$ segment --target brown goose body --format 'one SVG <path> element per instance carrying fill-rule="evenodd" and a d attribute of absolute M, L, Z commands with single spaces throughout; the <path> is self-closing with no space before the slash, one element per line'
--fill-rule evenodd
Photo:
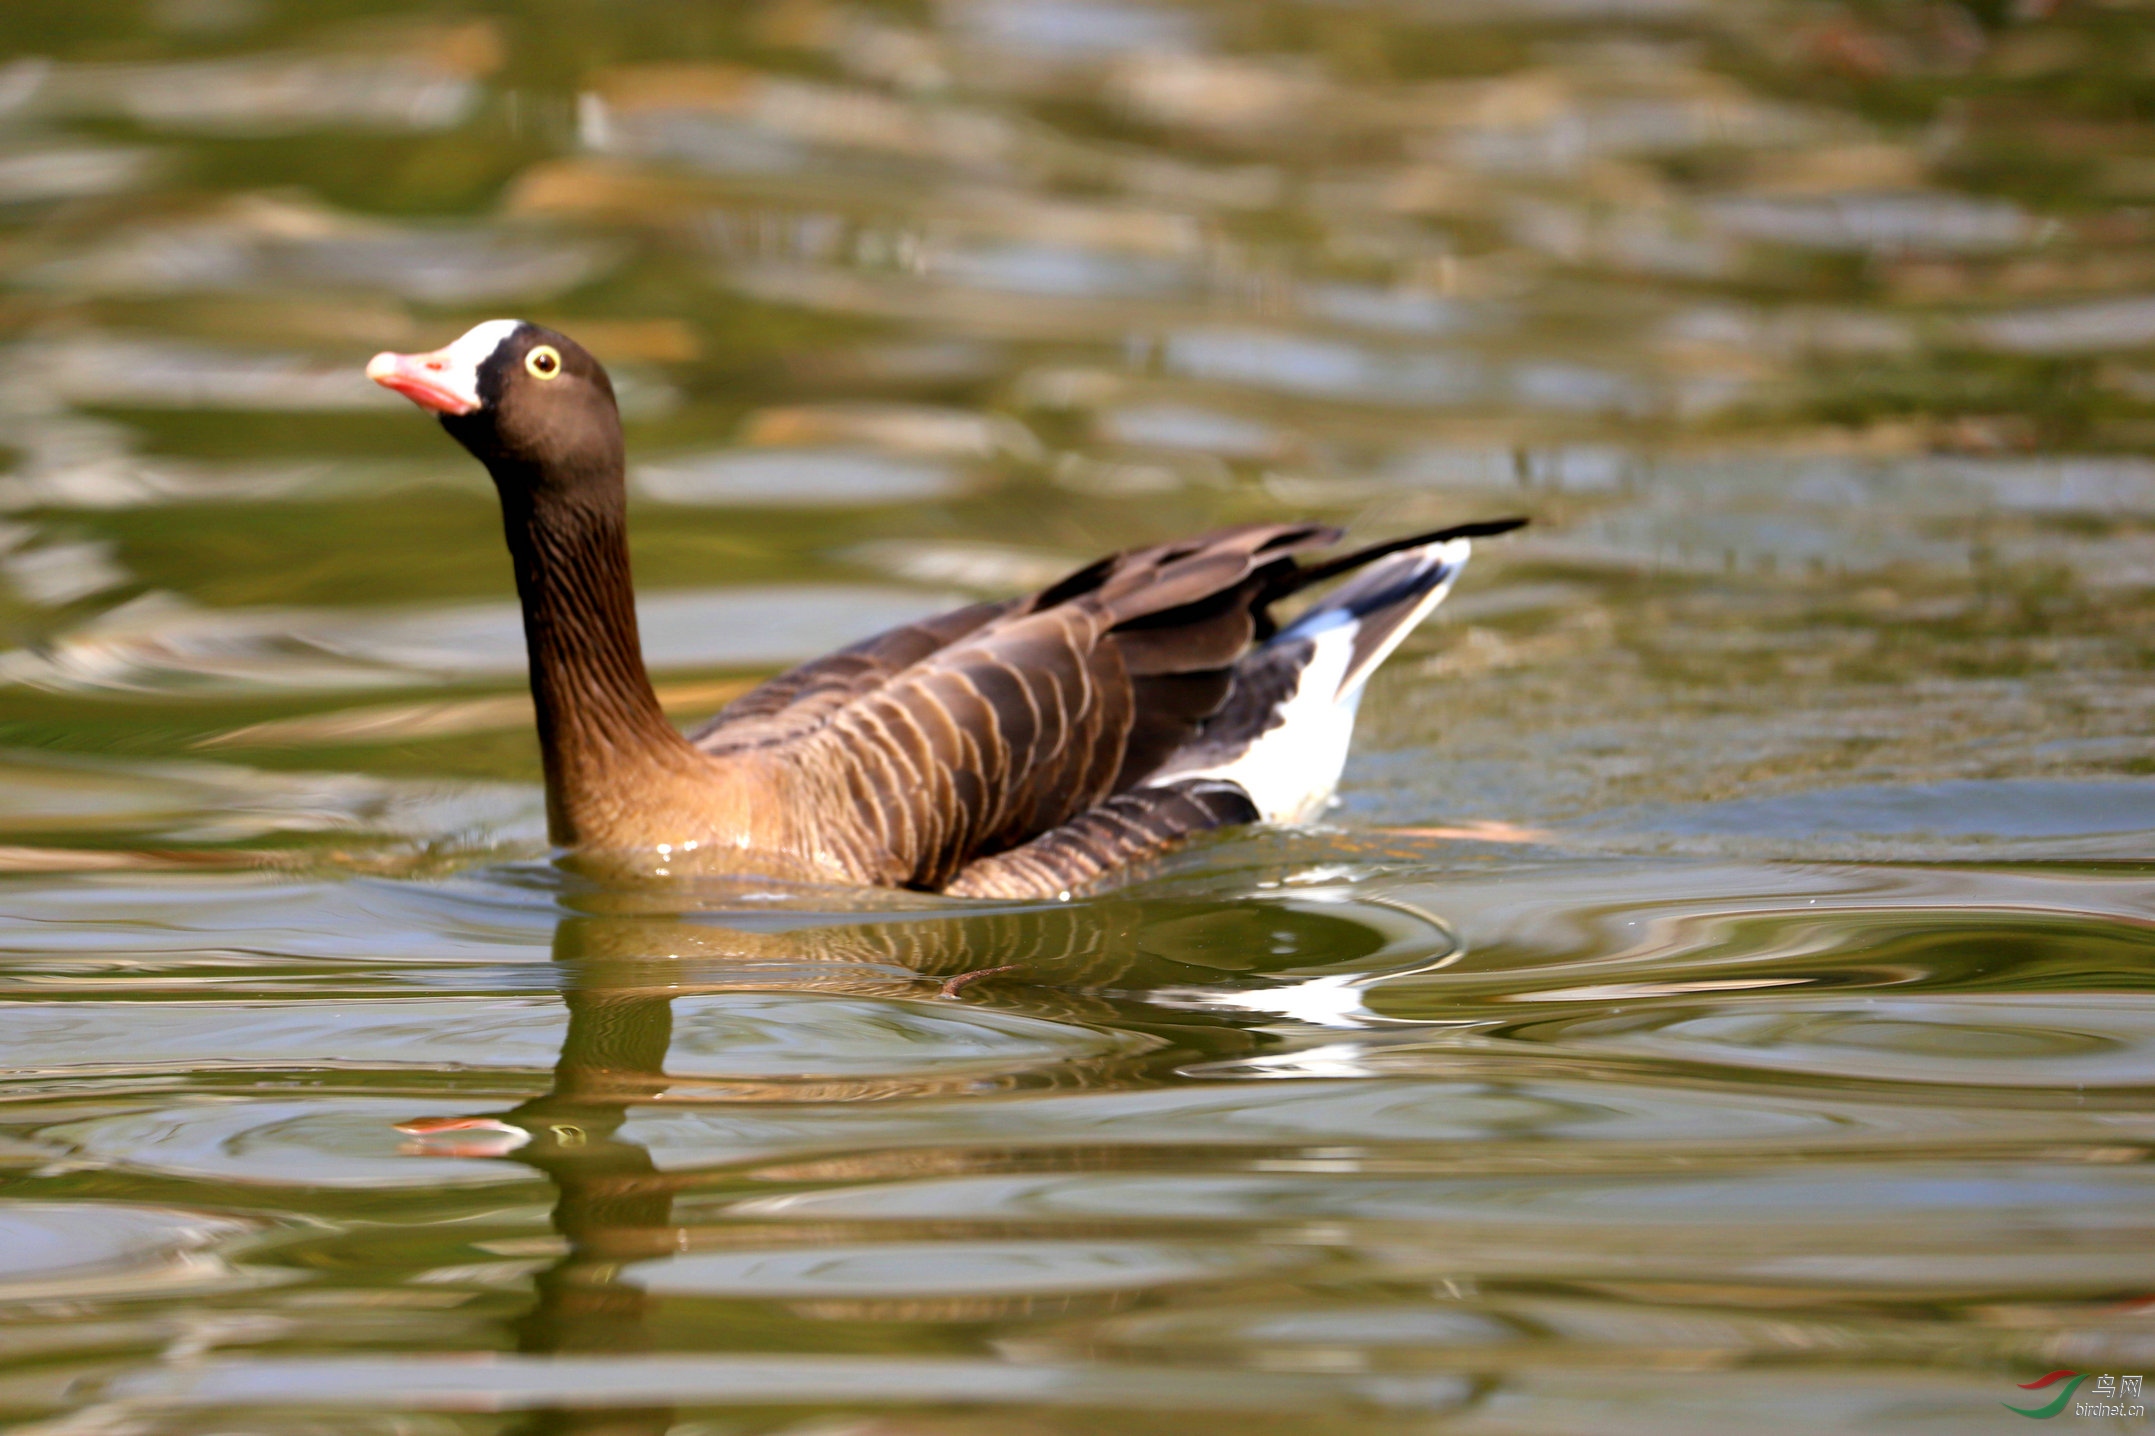
<path fill-rule="evenodd" d="M 1464 526 L 1309 565 L 1300 556 L 1338 541 L 1339 530 L 1313 523 L 1248 525 L 1112 555 L 1027 598 L 978 604 L 887 632 L 772 679 L 685 736 L 664 717 L 641 659 L 628 556 L 622 436 L 610 384 L 598 363 L 565 336 L 515 321 L 490 321 L 434 355 L 377 355 L 367 373 L 433 411 L 495 478 L 522 605 L 554 843 L 673 870 L 752 872 L 793 879 L 1012 897 L 1067 896 L 1192 833 L 1228 824 L 1299 816 L 1336 781 L 1362 680 L 1448 588 L 1472 537 L 1518 526 L 1519 519 Z M 1278 634 L 1266 608 L 1312 582 L 1369 565 L 1329 605 Z"/>

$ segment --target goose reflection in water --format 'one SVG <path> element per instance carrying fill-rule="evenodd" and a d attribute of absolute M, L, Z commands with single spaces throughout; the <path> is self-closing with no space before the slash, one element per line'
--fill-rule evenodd
<path fill-rule="evenodd" d="M 1446 930 L 1426 914 L 1364 903 L 1288 900 L 1199 906 L 1138 901 L 964 913 L 898 911 L 833 921 L 784 911 L 762 915 L 762 931 L 737 911 L 712 921 L 647 909 L 655 899 L 619 892 L 585 895 L 557 925 L 552 949 L 569 1023 L 548 1090 L 501 1112 L 416 1118 L 399 1124 L 411 1155 L 512 1160 L 544 1174 L 556 1191 L 551 1223 L 567 1249 L 534 1279 L 534 1301 L 514 1326 L 515 1351 L 526 1356 L 610 1356 L 655 1351 L 651 1294 L 627 1275 L 634 1265 L 674 1256 L 711 1237 L 675 1222 L 676 1195 L 711 1179 L 709 1169 L 664 1170 L 623 1128 L 636 1108 L 680 1104 L 806 1102 L 952 1095 L 1013 1088 L 1103 1088 L 1145 1079 L 1148 1069 L 1234 1061 L 1280 1043 L 1277 1024 L 1298 993 L 1314 990 L 1336 1011 L 1340 986 L 1451 963 L 1460 953 Z M 708 994 L 784 991 L 868 999 L 938 1001 L 949 974 L 979 971 L 983 953 L 1023 976 L 972 987 L 962 1001 L 1006 1018 L 1115 1034 L 1102 1050 L 1008 1059 L 986 1070 L 973 1060 L 886 1076 L 818 1073 L 812 1052 L 781 1076 L 711 1076 L 669 1068 L 677 999 Z M 521 1429 L 527 1433 L 664 1433 L 677 1416 L 674 1406 L 595 1406 L 538 1409 Z"/>
<path fill-rule="evenodd" d="M 617 1135 L 632 1105 L 662 1097 L 668 1084 L 663 1068 L 672 1033 L 671 993 L 574 958 L 579 922 L 572 918 L 557 930 L 555 957 L 570 967 L 563 993 L 570 1023 L 550 1090 L 498 1115 L 421 1119 L 399 1125 L 417 1139 L 409 1150 L 426 1155 L 511 1158 L 544 1173 L 556 1190 L 551 1224 L 568 1246 L 558 1260 L 535 1276 L 535 1301 L 515 1326 L 515 1350 L 526 1355 L 601 1355 L 643 1352 L 654 1348 L 647 1321 L 651 1296 L 621 1276 L 625 1265 L 676 1250 L 678 1235 L 672 1220 L 675 1193 L 695 1176 L 659 1171 L 645 1146 Z M 523 1427 L 529 1433 L 664 1433 L 675 1419 L 672 1407 L 540 1410 Z"/>

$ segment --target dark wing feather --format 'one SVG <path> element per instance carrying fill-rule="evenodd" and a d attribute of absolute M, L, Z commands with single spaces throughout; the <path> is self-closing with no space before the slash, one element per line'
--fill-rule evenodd
<path fill-rule="evenodd" d="M 1113 790 L 1124 791 L 1159 769 L 1175 753 L 1185 747 L 1219 711 L 1236 682 L 1234 670 L 1222 669 L 1132 677 L 1133 721 Z"/>
<path fill-rule="evenodd" d="M 781 674 L 741 696 L 688 735 L 691 742 L 710 753 L 724 753 L 781 742 L 821 727 L 838 709 L 931 654 L 1028 602 L 1024 599 L 971 605 L 922 621 L 897 627 Z"/>
<path fill-rule="evenodd" d="M 1336 541 L 1339 532 L 1321 524 L 1251 525 L 1118 554 L 1082 569 L 1033 598 L 979 605 L 886 634 L 786 674 L 743 697 L 692 737 L 707 752 L 777 749 L 790 769 L 823 775 L 841 807 L 822 820 L 849 829 L 837 843 L 864 880 L 938 889 L 975 858 L 1017 847 L 1134 786 L 1197 732 L 1230 692 L 1233 665 L 1259 630 L 1262 604 L 1291 586 L 1295 554 Z"/>
<path fill-rule="evenodd" d="M 1195 737 L 1226 700 L 1235 682 L 1235 667 L 1253 641 L 1272 631 L 1265 604 L 1294 584 L 1294 553 L 1336 541 L 1339 531 L 1315 525 L 1249 527 L 1217 534 L 1200 543 L 1168 545 L 1144 553 L 1151 565 L 1131 564 L 1111 576 L 1102 588 L 1124 615 L 1111 632 L 1129 674 L 1133 692 L 1133 721 L 1122 764 L 1110 791 L 1121 792 L 1141 782 Z"/>
<path fill-rule="evenodd" d="M 1315 524 L 1243 525 L 1192 539 L 1129 550 L 1099 559 L 1034 596 L 972 605 L 884 632 L 776 676 L 733 702 L 687 736 L 699 747 L 715 755 L 784 742 L 823 727 L 842 707 L 937 652 L 1006 618 L 1041 612 L 1080 599 L 1101 601 L 1136 628 L 1173 626 L 1160 612 L 1192 598 L 1229 596 L 1205 589 L 1203 565 L 1187 561 L 1216 554 L 1241 575 L 1262 564 L 1278 587 L 1292 553 L 1337 542 L 1339 530 Z M 1144 673 L 1184 671 L 1177 655 L 1169 651 L 1136 670 Z M 1232 636 L 1235 616 L 1229 613 L 1206 647 L 1216 654 Z M 1147 592 L 1171 568 L 1175 585 Z"/>

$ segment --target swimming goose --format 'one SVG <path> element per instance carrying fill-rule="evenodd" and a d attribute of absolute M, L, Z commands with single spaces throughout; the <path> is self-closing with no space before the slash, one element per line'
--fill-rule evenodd
<path fill-rule="evenodd" d="M 377 354 L 366 374 L 426 409 L 489 470 L 499 493 L 523 614 L 553 843 L 661 871 L 717 871 L 1001 898 L 1068 897 L 1191 835 L 1231 824 L 1304 821 L 1329 799 L 1345 760 L 1357 704 L 1368 676 L 1448 591 L 1476 538 L 1519 527 L 1516 517 L 1469 524 L 1307 562 L 1301 556 L 1339 542 L 1341 531 L 1319 523 L 1250 524 L 1110 555 L 1027 597 L 975 604 L 881 634 L 769 680 L 685 736 L 664 717 L 642 662 L 628 558 L 623 439 L 612 386 L 601 364 L 567 336 L 520 320 L 491 320 L 432 354 Z M 1282 629 L 1268 607 L 1311 584 L 1353 572 L 1353 578 Z"/>

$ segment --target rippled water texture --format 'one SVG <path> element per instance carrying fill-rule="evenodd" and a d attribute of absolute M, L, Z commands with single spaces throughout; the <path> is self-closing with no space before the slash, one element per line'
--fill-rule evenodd
<path fill-rule="evenodd" d="M 2155 15 L 2143 0 L 1505 0 L 499 0 L 7 0 L 0 8 L 0 1423 L 43 1436 L 564 1433 L 660 1436 L 1124 1436 L 2008 1431 L 2068 1387 L 2155 1368 L 2155 124 Z M 611 888 L 548 861 L 511 583 L 484 474 L 361 366 L 507 313 L 564 327 L 612 365 L 628 417 L 643 628 L 664 703 L 685 722 L 786 663 L 974 595 L 1015 593 L 1111 547 L 1219 523 L 1317 514 L 1377 535 L 1524 510 L 1374 687 L 1339 805 L 1322 828 L 1202 843 L 1109 896 L 1045 909 L 687 883 Z M 1010 963 L 1022 968 L 938 998 L 945 977 Z"/>

